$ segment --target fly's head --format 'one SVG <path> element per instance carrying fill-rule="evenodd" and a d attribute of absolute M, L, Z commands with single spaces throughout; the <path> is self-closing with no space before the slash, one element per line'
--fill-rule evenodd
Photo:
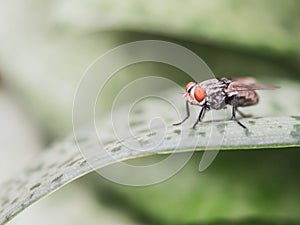
<path fill-rule="evenodd" d="M 191 104 L 198 105 L 204 105 L 205 101 L 206 94 L 203 88 L 196 83 L 194 82 L 189 82 L 186 86 L 186 91 L 184 96 L 188 102 L 189 101 Z"/>

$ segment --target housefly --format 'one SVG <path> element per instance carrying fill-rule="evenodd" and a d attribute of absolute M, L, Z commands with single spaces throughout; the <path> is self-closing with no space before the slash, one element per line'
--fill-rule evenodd
<path fill-rule="evenodd" d="M 232 106 L 232 117 L 239 125 L 245 129 L 247 129 L 245 125 L 240 122 L 236 115 L 237 111 L 242 117 L 246 115 L 238 110 L 238 107 L 243 107 L 255 105 L 259 102 L 259 98 L 255 90 L 272 90 L 278 88 L 277 86 L 271 86 L 255 84 L 255 79 L 251 77 L 245 77 L 241 78 L 231 79 L 223 78 L 217 79 L 215 78 L 206 80 L 200 83 L 190 82 L 186 85 L 186 91 L 184 95 L 186 102 L 186 117 L 180 122 L 172 125 L 179 125 L 183 123 L 188 119 L 190 115 L 189 104 L 193 105 L 197 105 L 201 107 L 199 115 L 196 122 L 194 123 L 193 128 L 195 128 L 197 124 L 203 120 L 206 111 L 211 109 L 218 110 L 226 108 L 227 104 Z"/>

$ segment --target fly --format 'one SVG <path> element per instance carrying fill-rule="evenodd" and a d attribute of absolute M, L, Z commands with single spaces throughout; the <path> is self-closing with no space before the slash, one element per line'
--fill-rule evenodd
<path fill-rule="evenodd" d="M 246 117 L 243 113 L 238 110 L 238 107 L 243 107 L 255 105 L 259 102 L 259 98 L 255 90 L 272 90 L 278 88 L 277 86 L 272 86 L 255 84 L 255 79 L 251 77 L 245 77 L 243 78 L 229 79 L 225 78 L 215 79 L 217 78 L 206 80 L 200 83 L 190 82 L 186 85 L 186 91 L 184 97 L 186 100 L 186 116 L 181 122 L 173 124 L 174 126 L 179 125 L 183 123 L 189 118 L 190 114 L 189 104 L 201 106 L 200 112 L 196 122 L 194 123 L 193 128 L 195 128 L 197 124 L 203 120 L 206 111 L 211 110 L 209 109 L 220 110 L 226 108 L 226 105 L 232 105 L 232 119 L 242 127 L 247 130 L 247 127 L 240 122 L 236 115 L 237 111 L 242 117 Z"/>

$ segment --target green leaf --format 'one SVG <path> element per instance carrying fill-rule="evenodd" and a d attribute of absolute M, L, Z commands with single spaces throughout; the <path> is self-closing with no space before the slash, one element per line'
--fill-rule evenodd
<path fill-rule="evenodd" d="M 111 141 L 112 134 L 106 136 L 110 144 L 106 144 L 106 150 L 114 156 L 113 158 L 99 155 L 95 160 L 98 167 L 103 167 L 114 162 L 114 160 L 125 160 L 131 158 L 136 158 L 148 155 L 173 153 L 179 138 L 181 139 L 181 147 L 175 151 L 178 152 L 187 151 L 194 148 L 192 139 L 198 138 L 196 149 L 201 150 L 206 149 L 208 135 L 212 127 L 225 135 L 221 148 L 227 150 L 244 148 L 251 149 L 275 147 L 300 146 L 299 121 L 299 117 L 296 116 L 292 117 L 254 118 L 241 120 L 243 123 L 248 125 L 250 133 L 243 132 L 237 124 L 232 121 L 224 121 L 208 122 L 204 123 L 195 131 L 188 128 L 183 130 L 176 127 L 169 127 L 163 138 L 163 142 L 156 148 L 141 152 L 132 150 L 121 144 L 119 140 Z M 42 197 L 51 193 L 59 188 L 93 170 L 77 150 L 74 140 L 72 135 L 41 154 L 34 159 L 32 164 L 28 166 L 22 175 L 2 185 L 0 195 L 0 203 L 1 207 L 0 216 L 0 224 L 7 222 L 18 213 Z M 145 128 L 146 120 L 141 120 L 134 129 L 140 133 L 126 140 L 134 142 L 142 148 L 147 146 L 151 140 L 157 139 L 158 137 Z M 84 129 L 81 136 L 77 138 L 78 142 L 87 142 L 86 148 L 92 148 L 96 146 L 90 145 L 98 140 L 92 140 L 94 129 Z M 134 118 L 136 122 L 140 121 L 141 117 L 145 117 L 148 113 L 144 113 Z M 102 129 L 109 133 L 109 129 L 104 129 L 105 123 L 100 123 Z M 170 121 L 169 114 L 165 114 L 165 120 Z M 147 106 L 152 107 L 153 101 Z M 223 131 L 226 124 L 226 132 Z M 210 146 L 214 150 L 214 145 Z"/>
<path fill-rule="evenodd" d="M 244 2 L 239 4 L 235 1 L 213 1 L 205 4 L 200 1 L 189 1 L 188 3 L 156 1 L 152 2 L 131 0 L 126 4 L 120 4 L 120 1 L 103 1 L 99 2 L 92 1 L 66 1 L 50 2 L 42 6 L 33 1 L 23 9 L 21 4 L 18 8 L 18 13 L 10 13 L 14 6 L 9 4 L 4 4 L 0 13 L 3 17 L 1 29 L 3 44 L 0 48 L 1 68 L 4 77 L 21 91 L 22 98 L 35 114 L 54 137 L 63 134 L 71 128 L 70 112 L 73 95 L 79 77 L 90 61 L 113 46 L 128 41 L 126 32 L 120 33 L 102 33 L 98 35 L 80 35 L 86 31 L 113 30 L 117 28 L 141 31 L 145 30 L 174 36 L 197 40 L 203 38 L 204 43 L 208 41 L 220 45 L 225 43 L 225 47 L 218 50 L 219 54 L 210 54 L 211 66 L 219 65 L 219 70 L 228 74 L 228 66 L 236 74 L 252 71 L 256 74 L 293 74 L 299 66 L 290 68 L 289 63 L 278 66 L 271 63 L 266 66 L 261 58 L 249 63 L 247 52 L 241 64 L 238 60 L 242 55 L 229 58 L 235 50 L 226 49 L 228 44 L 251 48 L 264 54 L 285 56 L 287 60 L 296 61 L 299 54 L 299 17 L 297 1 L 286 2 Z M 191 130 L 189 124 L 182 129 L 169 127 L 164 140 L 166 145 L 141 153 L 132 152 L 120 145 L 111 132 L 107 133 L 105 145 L 107 150 L 112 152 L 117 159 L 122 160 L 156 154 L 170 154 L 181 136 L 181 147 L 176 152 L 189 151 L 195 146 L 191 142 L 198 138 L 197 150 L 206 149 L 210 131 L 214 128 L 224 139 L 221 146 L 223 150 L 268 148 L 273 152 L 273 148 L 299 146 L 299 102 L 296 98 L 299 92 L 299 85 L 279 82 L 284 88 L 271 94 L 263 94 L 260 105 L 246 111 L 262 118 L 241 119 L 249 127 L 249 132 L 244 132 L 232 121 L 219 121 L 208 117 L 195 131 Z M 0 223 L 9 221 L 14 215 L 42 197 L 92 170 L 78 152 L 73 138 L 69 137 L 33 159 L 23 174 L 2 186 L 0 193 Z M 136 136 L 131 140 L 143 147 L 158 139 L 159 133 L 148 129 L 148 114 L 159 102 L 151 102 L 150 106 L 130 122 Z M 99 168 L 113 162 L 100 158 L 96 160 Z M 92 137 L 86 133 L 79 141 L 93 143 Z M 130 40 L 149 39 L 148 35 L 137 37 L 132 35 Z M 180 119 L 172 116 L 166 119 L 168 124 Z M 209 47 L 205 51 L 208 56 L 213 50 Z M 107 129 L 100 122 L 100 130 Z M 185 108 L 181 107 L 180 112 L 185 113 Z M 105 24 L 105 21 L 114 21 L 110 24 Z M 202 46 L 198 46 L 202 56 Z M 180 101 L 177 106 L 185 105 Z M 227 64 L 227 57 L 232 64 Z M 211 145 L 212 149 L 219 147 Z M 22 16 L 28 20 L 21 20 Z M 284 70 L 280 66 L 289 68 Z M 165 117 L 169 116 L 167 110 Z M 252 169 L 254 165 L 248 165 Z M 229 51 L 224 55 L 220 54 Z M 292 117 L 287 115 L 297 115 Z"/>
<path fill-rule="evenodd" d="M 59 4 L 56 9 L 56 23 L 63 27 L 95 31 L 109 28 L 114 30 L 119 29 L 143 31 L 175 35 L 198 40 L 202 37 L 206 41 L 222 44 L 230 44 L 234 46 L 238 45 L 245 47 L 254 48 L 265 54 L 279 54 L 289 56 L 294 55 L 299 55 L 300 49 L 298 45 L 298 41 L 300 37 L 299 26 L 299 15 L 298 11 L 299 5 L 299 1 L 289 1 L 289 5 L 279 0 L 273 1 L 242 1 L 238 2 L 233 0 L 214 0 L 209 2 L 193 0 L 185 2 L 176 2 L 169 0 L 162 2 L 158 0 L 150 1 L 130 0 L 123 4 L 116 0 L 106 0 L 100 1 L 91 0 L 87 1 L 81 1 L 63 2 L 66 4 Z M 65 17 L 68 8 L 75 9 L 69 17 Z M 109 23 L 110 19 L 114 22 Z"/>
<path fill-rule="evenodd" d="M 243 224 L 243 221 L 253 220 L 252 224 L 288 224 L 293 221 L 300 221 L 299 210 L 300 193 L 299 166 L 300 148 L 281 149 L 280 151 L 271 148 L 267 151 L 221 151 L 211 166 L 203 172 L 198 171 L 199 162 L 202 154 L 197 153 L 179 173 L 163 183 L 146 187 L 130 187 L 114 184 L 110 182 L 99 182 L 96 178 L 94 181 L 96 188 L 105 187 L 105 191 L 99 193 L 105 195 L 114 194 L 114 200 L 125 209 L 131 208 L 133 212 L 143 218 L 151 224 L 216 224 L 220 221 L 235 224 Z"/>

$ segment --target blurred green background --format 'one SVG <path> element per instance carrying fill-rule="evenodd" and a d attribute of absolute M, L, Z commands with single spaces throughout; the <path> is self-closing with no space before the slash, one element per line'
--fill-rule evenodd
<path fill-rule="evenodd" d="M 72 104 L 77 85 L 86 68 L 100 55 L 121 44 L 133 41 L 152 39 L 170 41 L 181 45 L 193 51 L 202 58 L 217 76 L 227 76 L 231 77 L 249 75 L 256 77 L 260 82 L 280 84 L 286 88 L 292 83 L 295 90 L 300 86 L 300 2 L 296 0 L 281 1 L 277 0 L 254 1 L 220 0 L 203 1 L 193 0 L 184 1 L 102 0 L 86 0 L 8 1 L 0 0 L 0 75 L 1 79 L 0 94 L 0 150 L 1 181 L 10 177 L 24 166 L 30 162 L 30 158 L 46 146 L 70 133 L 72 128 Z M 299 162 L 300 156 L 296 148 L 276 150 L 222 152 L 206 173 L 199 173 L 197 169 L 201 153 L 197 153 L 182 171 L 166 182 L 149 187 L 137 188 L 120 186 L 104 180 L 93 174 L 83 178 L 73 183 L 27 210 L 13 220 L 11 224 L 45 224 L 44 216 L 51 214 L 56 224 L 140 224 L 263 224 L 300 223 L 300 195 Z M 133 78 L 126 78 L 131 74 L 139 74 L 145 71 L 167 77 L 180 72 L 164 65 L 146 63 L 124 71 L 125 78 L 113 80 L 105 104 L 101 106 L 104 113 L 108 111 L 115 93 Z M 300 115 L 299 91 L 287 96 L 286 101 L 295 105 L 296 111 L 280 111 L 281 115 Z M 189 80 L 184 77 L 175 81 L 183 85 Z"/>

